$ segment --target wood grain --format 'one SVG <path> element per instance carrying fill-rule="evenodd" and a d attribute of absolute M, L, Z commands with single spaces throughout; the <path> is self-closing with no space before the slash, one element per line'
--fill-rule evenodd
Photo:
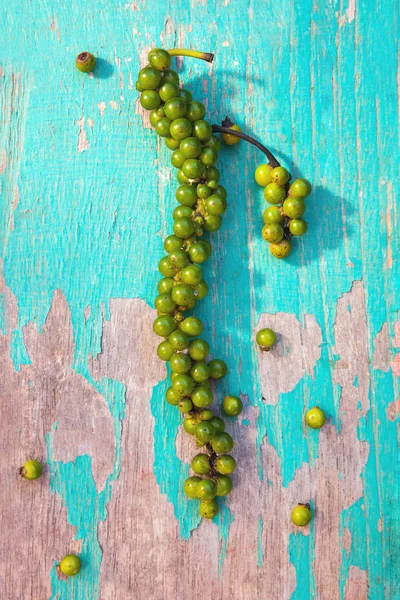
<path fill-rule="evenodd" d="M 0 372 L 2 479 L 0 490 L 0 598 L 6 600 L 117 600 L 214 599 L 225 600 L 400 600 L 400 480 L 397 437 L 400 408 L 400 245 L 398 233 L 398 97 L 397 74 L 398 4 L 385 0 L 378 5 L 360 0 L 337 2 L 281 0 L 194 0 L 179 3 L 129 2 L 98 0 L 83 8 L 76 0 L 38 0 L 1 10 L 2 54 L 0 61 Z M 262 191 L 253 181 L 254 169 L 263 159 L 255 149 L 242 145 L 221 150 L 219 166 L 230 204 L 221 230 L 212 237 L 213 255 L 203 271 L 211 292 L 197 307 L 213 355 L 228 361 L 229 376 L 216 386 L 217 405 L 228 391 L 243 398 L 244 412 L 226 426 L 236 440 L 234 490 L 212 522 L 199 522 L 196 502 L 185 499 L 182 488 L 195 447 L 181 429 L 178 411 L 165 403 L 166 368 L 156 357 L 157 338 L 152 334 L 153 306 L 163 239 L 170 231 L 176 183 L 168 151 L 156 136 L 138 102 L 134 80 L 151 47 L 177 45 L 215 51 L 214 65 L 178 59 L 176 68 L 192 95 L 205 103 L 210 121 L 220 122 L 226 114 L 269 146 L 293 175 L 311 179 L 314 191 L 307 202 L 308 231 L 285 262 L 272 259 L 261 236 Z M 68 552 L 79 552 L 84 567 L 75 579 L 59 579 L 55 565 Z M 311 502 L 314 518 L 310 526 L 299 531 L 290 522 L 290 511 L 297 502 Z M 260 326 L 271 326 L 278 334 L 278 345 L 269 354 L 256 351 L 255 334 Z M 18 469 L 27 458 L 40 458 L 45 464 L 44 476 L 34 483 L 21 480 Z M 76 54 L 89 49 L 100 59 L 94 76 L 81 75 L 73 66 Z M 321 431 L 311 431 L 303 425 L 306 409 L 319 404 L 330 418 Z"/>

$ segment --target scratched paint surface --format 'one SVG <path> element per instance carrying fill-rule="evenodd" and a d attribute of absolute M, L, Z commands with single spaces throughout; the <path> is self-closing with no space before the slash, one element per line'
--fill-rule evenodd
<path fill-rule="evenodd" d="M 2 483 L 0 487 L 1 548 L 0 594 L 5 600 L 50 598 L 62 600 L 200 598 L 263 600 L 363 600 L 400 599 L 400 479 L 396 438 L 400 401 L 400 291 L 398 215 L 396 52 L 398 6 L 387 0 L 378 6 L 371 0 L 331 1 L 194 0 L 177 3 L 98 1 L 85 6 L 73 0 L 11 4 L 1 12 L 0 235 L 0 360 Z M 209 118 L 218 123 L 227 114 L 271 147 L 294 175 L 309 178 L 315 184 L 306 215 L 310 229 L 285 263 L 271 258 L 261 237 L 262 193 L 253 181 L 253 170 L 262 159 L 255 149 L 241 145 L 221 151 L 219 165 L 230 205 L 221 230 L 215 236 L 212 263 L 204 270 L 211 292 L 198 309 L 215 354 L 227 360 L 231 372 L 218 392 L 241 393 L 246 410 L 229 426 L 237 441 L 235 490 L 213 523 L 199 523 L 195 504 L 183 499 L 182 486 L 193 451 L 192 443 L 177 430 L 179 416 L 164 401 L 166 369 L 155 357 L 156 340 L 150 331 L 162 238 L 170 231 L 175 184 L 166 148 L 157 141 L 138 105 L 134 84 L 138 68 L 150 47 L 178 45 L 215 51 L 213 67 L 189 59 L 179 64 L 180 74 L 195 97 L 205 102 Z M 311 501 L 316 516 L 310 527 L 300 532 L 290 525 L 289 513 L 296 502 Z M 68 552 L 80 552 L 84 566 L 78 578 L 59 580 L 55 564 Z M 34 483 L 20 482 L 17 469 L 27 457 L 37 457 L 48 463 L 43 479 Z M 266 324 L 280 333 L 275 351 L 261 357 L 254 346 L 254 331 Z M 331 418 L 320 433 L 303 428 L 304 411 L 318 403 Z M 101 58 L 94 78 L 74 70 L 75 55 L 88 49 Z"/>

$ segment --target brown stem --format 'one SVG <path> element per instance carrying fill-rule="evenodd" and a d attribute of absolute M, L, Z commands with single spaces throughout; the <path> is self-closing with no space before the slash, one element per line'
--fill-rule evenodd
<path fill-rule="evenodd" d="M 217 125 L 213 124 L 212 126 L 213 132 L 223 133 L 232 135 L 240 138 L 250 143 L 255 146 L 264 153 L 267 157 L 271 166 L 274 168 L 280 166 L 279 162 L 271 152 L 263 145 L 259 142 L 253 138 L 242 132 L 239 132 L 230 128 Z"/>

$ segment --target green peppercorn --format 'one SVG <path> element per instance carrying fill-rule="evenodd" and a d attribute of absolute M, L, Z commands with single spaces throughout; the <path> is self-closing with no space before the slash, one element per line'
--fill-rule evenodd
<path fill-rule="evenodd" d="M 186 495 L 190 498 L 197 498 L 197 488 L 199 484 L 202 480 L 200 477 L 194 476 L 192 476 L 187 479 L 186 480 L 184 484 L 184 491 Z"/>
<path fill-rule="evenodd" d="M 197 440 L 200 444 L 205 444 L 211 440 L 215 434 L 215 430 L 213 426 L 210 421 L 202 421 L 196 425 L 195 430 L 195 436 Z"/>
<path fill-rule="evenodd" d="M 222 433 L 225 429 L 225 424 L 223 420 L 220 417 L 216 416 L 212 416 L 212 419 L 211 417 L 210 421 L 214 428 L 216 433 Z"/>
<path fill-rule="evenodd" d="M 217 433 L 211 441 L 211 445 L 214 451 L 218 454 L 224 454 L 231 451 L 234 446 L 233 438 L 226 432 L 220 432 L 222 433 Z"/>
<path fill-rule="evenodd" d="M 210 500 L 204 500 L 200 502 L 199 508 L 199 512 L 201 516 L 201 517 L 205 518 L 210 519 L 214 518 L 217 515 L 218 511 L 218 505 L 216 501 L 212 499 Z"/>
<path fill-rule="evenodd" d="M 289 240 L 283 239 L 283 240 L 277 243 L 271 243 L 270 246 L 270 251 L 273 256 L 280 259 L 286 258 L 290 253 L 292 248 L 291 243 Z"/>
<path fill-rule="evenodd" d="M 210 458 L 207 454 L 200 453 L 193 457 L 191 464 L 191 467 L 194 472 L 198 474 L 207 474 L 211 471 Z"/>
<path fill-rule="evenodd" d="M 225 362 L 219 359 L 213 359 L 209 364 L 210 371 L 210 375 L 212 379 L 220 379 L 224 377 L 227 373 L 227 366 Z"/>
<path fill-rule="evenodd" d="M 259 346 L 260 350 L 267 351 L 275 345 L 276 341 L 276 334 L 272 329 L 268 328 L 262 328 L 257 332 L 256 337 L 256 341 Z"/>
<path fill-rule="evenodd" d="M 215 469 L 220 473 L 229 475 L 233 473 L 236 469 L 236 461 L 232 456 L 228 455 L 220 455 L 215 460 Z"/>
<path fill-rule="evenodd" d="M 35 480 L 39 478 L 42 474 L 43 470 L 43 466 L 39 461 L 33 460 L 27 460 L 23 465 L 20 472 L 23 477 L 28 480 Z"/>
<path fill-rule="evenodd" d="M 167 51 L 158 48 L 154 48 L 149 52 L 148 57 L 149 62 L 151 66 L 160 71 L 164 71 L 170 68 L 172 60 L 171 56 Z"/>
<path fill-rule="evenodd" d="M 218 475 L 216 479 L 217 487 L 217 496 L 225 496 L 229 494 L 232 489 L 233 486 L 231 478 L 227 475 Z"/>
<path fill-rule="evenodd" d="M 243 409 L 243 405 L 241 399 L 235 396 L 226 396 L 223 400 L 222 404 L 222 408 L 224 412 L 227 416 L 234 417 L 239 415 Z"/>
<path fill-rule="evenodd" d="M 312 515 L 309 504 L 298 504 L 292 511 L 291 515 L 291 519 L 294 524 L 301 527 L 308 525 L 312 519 Z"/>
<path fill-rule="evenodd" d="M 209 479 L 203 479 L 197 484 L 196 491 L 196 495 L 198 499 L 205 500 L 212 500 L 216 496 L 217 492 L 217 484 L 213 480 Z"/>
<path fill-rule="evenodd" d="M 77 69 L 82 72 L 87 73 L 91 73 L 94 69 L 96 65 L 96 59 L 93 54 L 85 51 L 81 53 L 76 57 L 75 64 Z"/>
<path fill-rule="evenodd" d="M 199 338 L 191 341 L 189 347 L 188 352 L 190 357 L 194 360 L 199 361 L 203 361 L 208 355 L 210 351 L 209 344 L 204 340 Z"/>
<path fill-rule="evenodd" d="M 326 423 L 326 418 L 324 413 L 319 407 L 315 406 L 306 412 L 305 419 L 308 426 L 314 429 L 319 429 Z"/>
<path fill-rule="evenodd" d="M 81 569 L 81 562 L 79 557 L 75 555 L 71 554 L 65 556 L 60 563 L 59 566 L 60 571 L 66 576 L 71 577 L 77 575 Z"/>

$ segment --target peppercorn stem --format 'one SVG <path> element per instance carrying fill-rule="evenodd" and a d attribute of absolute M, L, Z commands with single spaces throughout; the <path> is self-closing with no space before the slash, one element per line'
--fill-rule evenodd
<path fill-rule="evenodd" d="M 280 166 L 279 162 L 269 150 L 263 145 L 259 142 L 253 138 L 242 132 L 237 131 L 230 128 L 217 125 L 212 125 L 213 132 L 223 133 L 235 136 L 240 138 L 250 143 L 255 146 L 264 153 L 267 157 L 271 166 L 274 168 Z"/>
<path fill-rule="evenodd" d="M 201 59 L 211 63 L 213 62 L 214 54 L 212 53 L 203 52 L 190 49 L 175 48 L 167 51 L 171 56 L 186 56 Z"/>

